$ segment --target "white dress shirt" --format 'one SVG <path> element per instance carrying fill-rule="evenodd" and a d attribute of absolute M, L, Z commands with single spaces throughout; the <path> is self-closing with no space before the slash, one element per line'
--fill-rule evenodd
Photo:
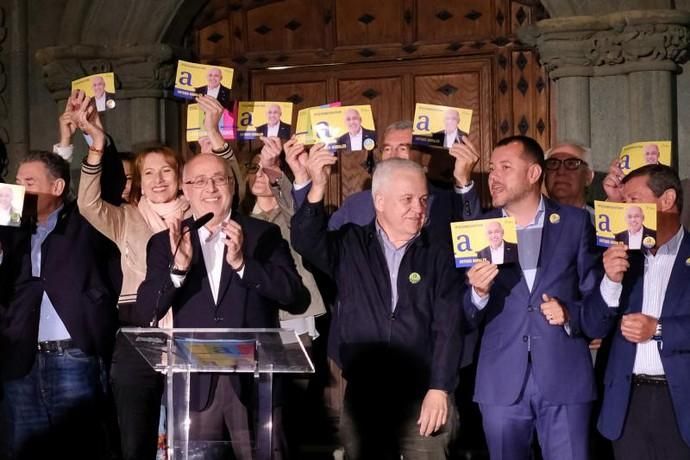
<path fill-rule="evenodd" d="M 102 112 L 106 110 L 106 95 L 104 92 L 103 95 L 100 97 L 94 99 L 96 104 L 96 107 L 98 112 Z"/>
<path fill-rule="evenodd" d="M 504 262 L 504 250 L 505 246 L 503 240 L 500 245 L 495 249 L 491 247 L 490 246 L 491 258 L 491 263 L 496 265 L 505 263 Z"/>
<path fill-rule="evenodd" d="M 206 95 L 209 96 L 213 97 L 217 99 L 218 99 L 219 92 L 220 88 L 220 85 L 215 88 L 212 89 L 212 88 L 207 87 L 207 91 Z"/>
<path fill-rule="evenodd" d="M 219 288 L 223 264 L 227 263 L 225 259 L 225 247 L 226 235 L 219 228 L 212 232 L 205 226 L 197 230 L 202 251 L 202 254 L 214 302 L 217 304 Z M 175 287 L 179 288 L 184 282 L 186 275 L 177 275 L 171 274 L 171 279 Z M 239 277 L 243 278 L 244 267 L 237 272 Z M 231 218 L 229 213 L 228 217 L 223 221 L 227 221 Z"/>
<path fill-rule="evenodd" d="M 277 137 L 279 133 L 280 123 L 276 123 L 275 125 L 271 126 L 272 125 L 267 125 L 267 137 Z"/>
<path fill-rule="evenodd" d="M 362 129 L 360 129 L 358 133 L 355 135 L 349 134 L 350 142 L 350 150 L 353 151 L 357 151 L 362 150 L 363 134 Z"/>
<path fill-rule="evenodd" d="M 649 251 L 645 251 L 645 260 L 643 290 L 642 313 L 658 319 L 661 315 L 666 292 L 672 271 L 684 234 L 682 225 L 677 233 L 666 243 L 658 248 L 657 253 L 653 254 Z M 633 370 L 633 374 L 665 375 L 664 369 L 659 352 L 658 343 L 652 340 L 642 343 L 638 343 L 635 358 Z M 600 291 L 604 300 L 610 308 L 618 308 L 622 289 L 622 283 L 617 283 L 604 276 L 600 286 Z"/>
<path fill-rule="evenodd" d="M 628 247 L 631 249 L 638 249 L 642 248 L 642 243 L 643 231 L 642 227 L 638 232 L 634 233 L 628 230 Z"/>
<path fill-rule="evenodd" d="M 457 130 L 454 130 L 452 134 L 450 135 L 447 133 L 445 133 L 445 147 L 449 149 L 456 143 L 457 137 Z"/>

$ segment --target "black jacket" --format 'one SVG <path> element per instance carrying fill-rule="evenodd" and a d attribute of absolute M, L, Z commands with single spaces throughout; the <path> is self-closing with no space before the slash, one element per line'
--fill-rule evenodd
<path fill-rule="evenodd" d="M 107 357 L 111 351 L 117 326 L 117 289 L 113 284 L 109 270 L 119 255 L 114 245 L 94 229 L 79 213 L 75 201 L 64 205 L 58 216 L 56 227 L 48 236 L 42 245 L 41 276 L 33 278 L 31 260 L 31 238 L 33 227 L 25 224 L 20 228 L 2 232 L 3 259 L 0 268 L 0 351 L 2 376 L 7 379 L 21 378 L 29 372 L 34 362 L 37 346 L 41 299 L 45 291 L 77 346 L 86 353 Z"/>
<path fill-rule="evenodd" d="M 348 224 L 335 231 L 326 231 L 327 219 L 322 202 L 314 204 L 305 202 L 292 219 L 291 240 L 295 250 L 334 280 L 338 290 L 337 327 L 330 334 L 337 334 L 339 347 L 337 356 L 332 356 L 341 366 L 348 380 L 359 377 L 353 374 L 363 368 L 362 363 L 374 356 L 381 357 L 380 362 L 373 364 L 373 368 L 398 363 L 402 368 L 390 369 L 414 380 L 419 394 L 431 388 L 451 391 L 455 388 L 462 347 L 461 320 L 461 302 L 464 286 L 460 272 L 455 269 L 452 253 L 447 246 L 432 243 L 425 230 L 411 243 L 402 260 L 397 281 L 398 301 L 395 310 L 391 312 L 391 290 L 389 273 L 383 250 L 377 236 L 374 221 L 366 227 Z"/>
<path fill-rule="evenodd" d="M 139 287 L 134 319 L 140 326 L 148 326 L 155 314 L 157 319 L 161 319 L 172 305 L 174 316 L 174 327 L 197 328 L 266 328 L 279 327 L 278 309 L 282 308 L 293 313 L 303 312 L 309 304 L 310 296 L 297 272 L 287 243 L 281 236 L 279 228 L 273 224 L 249 217 L 233 213 L 231 217 L 241 225 L 244 233 L 244 248 L 245 266 L 242 279 L 225 262 L 222 269 L 217 304 L 213 299 L 197 231 L 191 231 L 193 249 L 192 264 L 180 289 L 174 287 L 170 278 L 169 269 L 172 259 L 168 231 L 156 234 L 149 240 L 147 252 L 147 272 L 145 280 Z M 210 374 L 194 374 L 191 380 L 191 392 L 190 409 L 198 411 L 209 405 L 217 377 Z M 251 379 L 242 379 L 232 376 L 233 387 L 243 401 L 248 402 L 251 388 Z"/>

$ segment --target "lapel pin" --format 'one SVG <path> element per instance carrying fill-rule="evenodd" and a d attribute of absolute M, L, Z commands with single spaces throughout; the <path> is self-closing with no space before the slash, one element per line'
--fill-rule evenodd
<path fill-rule="evenodd" d="M 549 215 L 549 220 L 552 224 L 556 224 L 560 222 L 560 215 L 556 213 L 553 213 Z"/>
<path fill-rule="evenodd" d="M 420 274 L 416 272 L 413 272 L 409 275 L 408 279 L 411 284 L 416 284 L 420 282 L 421 280 L 421 276 Z"/>
<path fill-rule="evenodd" d="M 686 264 L 686 266 L 690 266 L 690 257 L 688 258 L 687 258 L 685 262 Z"/>

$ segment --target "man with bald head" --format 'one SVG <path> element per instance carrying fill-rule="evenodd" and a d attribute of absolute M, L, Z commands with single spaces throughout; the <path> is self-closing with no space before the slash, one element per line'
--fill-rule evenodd
<path fill-rule="evenodd" d="M 660 153 L 659 148 L 657 144 L 652 143 L 644 145 L 644 158 L 645 164 L 658 164 L 659 162 Z"/>
<path fill-rule="evenodd" d="M 626 208 L 625 216 L 627 227 L 625 231 L 615 234 L 615 240 L 624 243 L 630 249 L 641 249 L 643 246 L 648 249 L 655 246 L 655 242 L 649 246 L 648 241 L 644 240 L 649 237 L 656 239 L 656 231 L 648 228 L 643 225 L 645 217 L 642 208 L 636 205 L 631 205 Z"/>
<path fill-rule="evenodd" d="M 496 221 L 490 221 L 485 227 L 487 238 L 489 245 L 478 252 L 478 258 L 485 259 L 490 263 L 496 264 L 513 263 L 518 262 L 518 248 L 516 243 L 506 242 L 504 239 L 504 230 L 500 222 Z"/>
<path fill-rule="evenodd" d="M 168 223 L 169 230 L 154 235 L 148 245 L 146 278 L 139 288 L 136 309 L 139 323 L 144 325 L 163 317 L 171 307 L 174 311 L 174 327 L 203 328 L 278 328 L 278 308 L 298 314 L 309 305 L 309 294 L 296 270 L 287 242 L 283 240 L 278 226 L 256 219 L 240 215 L 231 210 L 234 180 L 228 162 L 212 154 L 199 154 L 184 166 L 182 191 L 190 204 L 193 217 L 182 222 L 172 218 Z M 228 434 L 233 444 L 234 458 L 250 460 L 252 456 L 250 442 L 252 379 L 234 375 L 193 374 L 191 380 L 190 419 L 190 439 L 196 441 L 227 441 Z M 206 225 L 196 230 L 188 230 L 193 221 L 208 213 L 213 215 Z M 223 457 L 224 451 L 212 454 Z M 274 436 L 281 430 L 274 428 Z"/>
<path fill-rule="evenodd" d="M 207 85 L 196 88 L 196 93 L 206 95 L 213 97 L 218 100 L 225 109 L 232 110 L 232 102 L 230 98 L 230 89 L 227 87 L 221 84 L 223 77 L 222 71 L 216 67 L 212 67 L 208 69 L 206 77 L 207 81 Z"/>
<path fill-rule="evenodd" d="M 91 81 L 92 89 L 94 94 L 93 99 L 96 105 L 97 111 L 102 112 L 108 108 L 112 108 L 114 107 L 114 93 L 110 93 L 106 91 L 106 84 L 104 78 L 101 76 L 92 76 Z M 111 100 L 113 101 L 109 103 Z"/>
<path fill-rule="evenodd" d="M 458 125 L 460 121 L 459 111 L 455 109 L 449 109 L 444 112 L 444 129 L 433 134 L 432 138 L 436 141 L 434 145 L 448 149 L 452 148 L 454 144 L 462 142 L 462 138 L 468 134 L 459 129 Z"/>
<path fill-rule="evenodd" d="M 548 196 L 559 203 L 569 205 L 587 210 L 594 220 L 594 209 L 588 205 L 586 199 L 587 189 L 592 183 L 594 176 L 594 172 L 592 168 L 592 158 L 591 149 L 578 143 L 565 141 L 558 143 L 545 152 L 545 185 Z"/>
<path fill-rule="evenodd" d="M 257 132 L 262 136 L 267 137 L 278 137 L 284 141 L 290 138 L 291 130 L 291 124 L 281 122 L 282 110 L 279 104 L 269 104 L 266 111 L 266 118 L 267 122 L 261 125 L 256 128 Z"/>
<path fill-rule="evenodd" d="M 346 146 L 346 151 L 373 150 L 376 138 L 375 131 L 362 127 L 362 121 L 360 113 L 355 109 L 350 108 L 345 111 L 345 117 L 344 119 L 348 132 L 338 138 L 337 144 Z"/>

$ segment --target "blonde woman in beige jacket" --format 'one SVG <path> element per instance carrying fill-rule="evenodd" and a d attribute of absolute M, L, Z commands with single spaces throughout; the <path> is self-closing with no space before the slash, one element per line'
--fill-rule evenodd
<path fill-rule="evenodd" d="M 191 217 L 190 205 L 179 192 L 182 164 L 176 152 L 165 146 L 152 147 L 138 152 L 134 164 L 134 184 L 130 202 L 116 207 L 101 198 L 101 162 L 106 139 L 96 112 L 89 109 L 89 98 L 84 98 L 77 113 L 71 113 L 72 122 L 93 140 L 87 156 L 82 163 L 78 199 L 79 212 L 100 232 L 115 243 L 120 251 L 123 280 L 119 303 L 121 326 L 133 325 L 129 319 L 129 311 L 135 305 L 137 289 L 146 276 L 146 244 L 154 233 L 167 230 L 167 220 Z M 118 334 L 112 361 L 111 382 L 119 426 L 121 450 L 124 459 L 155 458 L 158 435 L 158 426 L 163 383 L 162 376 L 152 370 L 139 354 Z M 207 96 L 199 96 L 198 101 L 205 113 L 208 133 L 215 154 L 234 161 L 232 151 L 216 128 L 223 109 L 216 100 Z M 160 321 L 158 327 L 172 327 L 172 315 Z"/>

